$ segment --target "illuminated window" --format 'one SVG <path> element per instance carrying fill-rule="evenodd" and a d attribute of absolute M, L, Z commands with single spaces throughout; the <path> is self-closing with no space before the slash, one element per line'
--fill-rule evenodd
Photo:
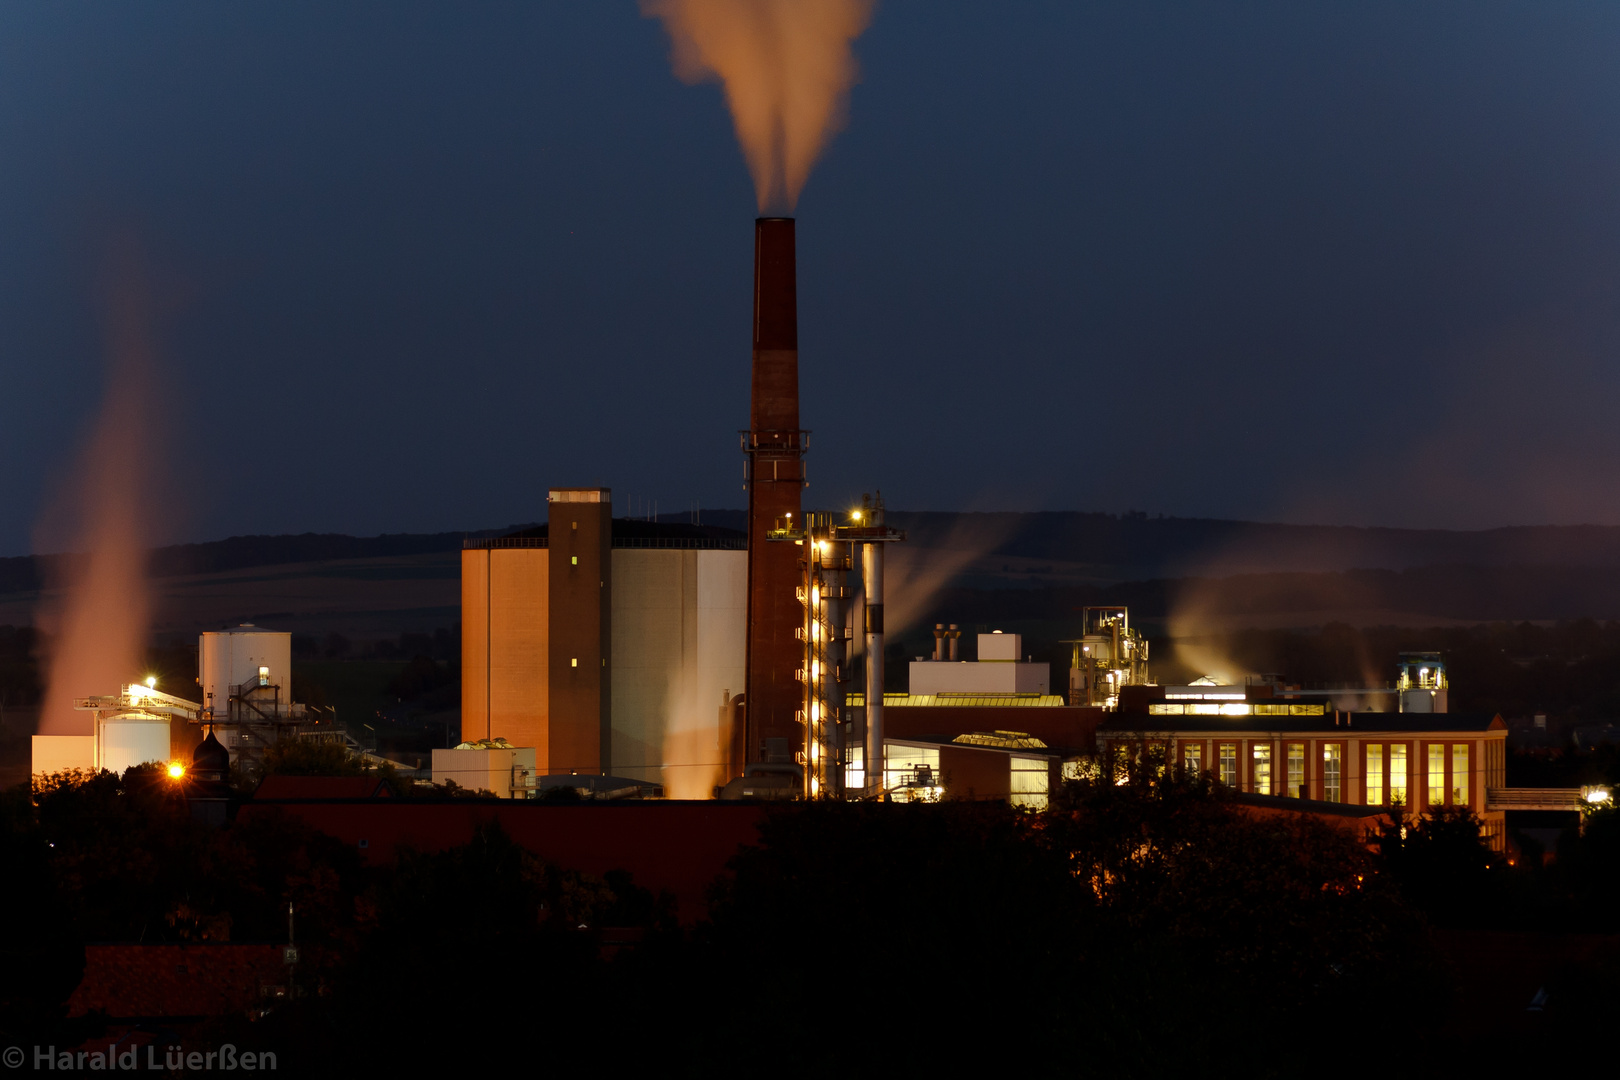
<path fill-rule="evenodd" d="M 1456 805 L 1469 805 L 1471 801 L 1471 791 L 1469 765 L 1469 744 L 1457 744 L 1452 747 L 1451 774 L 1452 802 Z"/>
<path fill-rule="evenodd" d="M 1446 780 L 1445 767 L 1445 746 L 1438 744 L 1431 744 L 1427 749 L 1427 798 L 1430 805 L 1442 805 L 1445 801 Z"/>
<path fill-rule="evenodd" d="M 1189 775 L 1195 776 L 1202 771 L 1202 743 L 1187 743 L 1182 745 L 1182 763 L 1185 770 Z"/>
<path fill-rule="evenodd" d="M 578 566 L 578 559 L 576 555 L 571 558 L 571 564 Z"/>
<path fill-rule="evenodd" d="M 1291 797 L 1302 798 L 1306 797 L 1305 786 L 1305 745 L 1301 743 L 1290 743 L 1287 747 L 1287 789 L 1282 793 Z"/>
<path fill-rule="evenodd" d="M 1408 798 L 1407 746 L 1403 744 L 1392 744 L 1389 749 L 1389 764 L 1390 772 L 1389 783 L 1391 804 L 1398 801 L 1406 805 Z"/>
<path fill-rule="evenodd" d="M 1366 804 L 1371 806 L 1384 805 L 1383 789 L 1383 747 L 1379 745 L 1367 745 L 1366 750 Z"/>
<path fill-rule="evenodd" d="M 1013 756 L 1010 763 L 1010 803 L 1039 811 L 1046 809 L 1048 803 L 1049 771 L 1047 760 L 1043 758 L 1029 758 Z"/>
<path fill-rule="evenodd" d="M 571 658 L 571 667 L 577 668 L 578 664 L 578 658 Z"/>
<path fill-rule="evenodd" d="M 1220 782 L 1225 785 L 1235 787 L 1238 781 L 1237 770 L 1237 744 L 1223 743 L 1219 745 L 1219 774 Z"/>
<path fill-rule="evenodd" d="M 1338 803 L 1342 801 L 1341 775 L 1341 746 L 1337 744 L 1326 744 L 1323 748 L 1323 797 L 1326 802 Z"/>
<path fill-rule="evenodd" d="M 1252 789 L 1255 794 L 1272 795 L 1272 747 L 1267 744 L 1252 746 L 1252 769 L 1251 773 Z"/>
<path fill-rule="evenodd" d="M 896 802 L 937 800 L 942 792 L 939 782 L 940 772 L 938 747 L 920 747 L 885 743 L 884 787 Z"/>

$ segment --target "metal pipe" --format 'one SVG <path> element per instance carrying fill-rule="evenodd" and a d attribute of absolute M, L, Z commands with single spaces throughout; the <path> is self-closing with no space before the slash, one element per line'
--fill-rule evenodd
<path fill-rule="evenodd" d="M 845 658 L 843 633 L 848 582 L 848 545 L 832 541 L 823 559 L 821 581 L 823 616 L 826 633 L 822 662 L 821 681 L 825 713 L 822 719 L 821 777 L 822 793 L 827 797 L 840 798 L 844 797 L 843 755 L 841 751 L 841 724 L 845 714 L 845 700 L 842 681 Z"/>
<path fill-rule="evenodd" d="M 948 640 L 948 658 L 950 662 L 958 662 L 959 657 L 958 648 L 958 643 L 961 635 L 958 624 L 950 624 L 947 636 Z"/>
<path fill-rule="evenodd" d="M 944 624 L 936 624 L 934 631 L 934 636 L 935 642 L 932 660 L 936 662 L 940 662 L 944 660 L 945 656 L 944 650 L 945 628 Z"/>
<path fill-rule="evenodd" d="M 884 543 L 865 543 L 862 547 L 862 574 L 865 597 L 865 639 L 866 659 L 865 680 L 866 742 L 863 762 L 866 789 L 869 794 L 882 795 L 884 788 L 884 732 L 883 717 L 884 673 L 883 586 Z"/>

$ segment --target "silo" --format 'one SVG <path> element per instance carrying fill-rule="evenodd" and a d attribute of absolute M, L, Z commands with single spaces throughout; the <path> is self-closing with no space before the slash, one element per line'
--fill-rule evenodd
<path fill-rule="evenodd" d="M 245 686 L 277 687 L 277 694 L 264 696 L 273 701 L 278 711 L 288 712 L 292 700 L 291 677 L 291 634 L 267 629 L 251 624 L 241 624 L 234 628 L 204 633 L 200 636 L 199 651 L 200 685 L 204 717 L 222 720 L 230 719 L 230 700 Z"/>
<path fill-rule="evenodd" d="M 153 762 L 168 762 L 171 755 L 171 722 L 169 717 L 144 712 L 114 713 L 97 722 L 97 757 L 100 768 L 120 774 L 132 766 Z"/>

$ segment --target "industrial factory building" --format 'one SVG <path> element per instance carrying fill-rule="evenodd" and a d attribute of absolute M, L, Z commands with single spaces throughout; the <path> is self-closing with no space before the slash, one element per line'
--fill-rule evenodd
<path fill-rule="evenodd" d="M 1440 806 L 1468 807 L 1480 820 L 1483 834 L 1499 849 L 1504 842 L 1506 725 L 1499 716 L 1332 712 L 1317 706 L 1279 705 L 1266 714 L 1211 711 L 1177 715 L 1120 712 L 1104 723 L 1095 734 L 1103 763 L 1152 747 L 1191 773 L 1206 772 L 1236 791 L 1262 796 L 1279 796 L 1329 804 L 1386 807 L 1398 804 L 1415 814 Z"/>
<path fill-rule="evenodd" d="M 1432 755 L 1441 746 L 1446 769 L 1484 769 L 1500 759 L 1500 740 L 1486 728 L 1465 739 L 1443 721 L 1385 728 L 1410 732 L 1407 743 L 1389 734 L 1383 788 L 1348 763 L 1330 784 L 1325 763 L 1297 773 L 1298 754 L 1369 754 L 1361 739 L 1311 736 L 1337 711 L 1392 705 L 1395 714 L 1446 714 L 1444 662 L 1431 654 L 1402 656 L 1400 686 L 1320 693 L 1266 678 L 1231 688 L 1205 678 L 1186 688 L 1155 685 L 1148 671 L 1149 645 L 1121 606 L 1084 608 L 1065 694 L 1052 694 L 1050 665 L 1032 662 L 1017 634 L 979 633 L 973 660 L 961 659 L 958 627 L 936 626 L 934 656 L 911 663 L 909 693 L 886 693 L 881 663 L 867 663 L 862 686 L 853 682 L 858 637 L 868 658 L 883 656 L 883 550 L 904 535 L 884 526 L 880 498 L 842 517 L 802 511 L 808 433 L 800 427 L 794 221 L 762 217 L 755 222 L 750 412 L 743 438 L 748 533 L 613 520 L 607 488 L 552 488 L 546 527 L 467 544 L 463 554 L 463 750 L 436 755 L 435 772 L 494 776 L 484 758 L 510 760 L 511 782 L 495 777 L 497 794 L 523 797 L 557 776 L 592 776 L 661 785 L 671 797 L 774 798 L 813 797 L 1006 798 L 1023 805 L 1043 805 L 1067 762 L 1151 729 L 1167 731 L 1174 747 L 1200 745 L 1198 763 L 1248 790 L 1330 793 L 1346 800 L 1409 789 L 1399 754 Z M 1485 812 L 1483 781 L 1454 797 Z M 1233 774 L 1228 751 L 1245 755 Z"/>
<path fill-rule="evenodd" d="M 105 770 L 120 773 L 133 766 L 157 762 L 185 762 L 204 738 L 204 728 L 212 730 L 220 744 L 238 764 L 247 764 L 284 737 L 342 737 L 329 710 L 310 707 L 292 701 L 291 635 L 248 623 L 199 635 L 198 702 L 156 689 L 155 680 L 127 685 L 114 693 L 74 698 L 76 710 L 88 714 L 84 733 L 34 735 L 31 772 L 37 775 L 73 770 Z"/>
<path fill-rule="evenodd" d="M 532 767 L 538 774 L 609 774 L 664 786 L 673 794 L 706 797 L 728 777 L 739 754 L 729 701 L 743 692 L 746 618 L 746 539 L 734 530 L 611 519 L 611 492 L 605 488 L 557 488 L 550 491 L 548 525 L 499 538 L 469 541 L 462 553 L 463 654 L 462 739 L 469 744 L 497 738 L 534 752 Z"/>

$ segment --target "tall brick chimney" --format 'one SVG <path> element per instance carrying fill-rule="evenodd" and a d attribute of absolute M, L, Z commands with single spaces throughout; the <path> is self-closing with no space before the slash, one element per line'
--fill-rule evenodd
<path fill-rule="evenodd" d="M 746 762 L 765 761 L 768 747 L 785 747 L 790 759 L 803 749 L 803 733 L 796 716 L 802 696 L 795 677 L 802 653 L 794 631 L 803 623 L 797 595 L 799 548 L 790 542 L 768 542 L 767 533 L 785 523 L 798 527 L 804 478 L 805 433 L 799 429 L 798 357 L 795 256 L 795 221 L 791 218 L 769 217 L 756 219 L 756 236 L 750 427 L 742 439 L 748 462 L 748 581 L 746 727 Z"/>

